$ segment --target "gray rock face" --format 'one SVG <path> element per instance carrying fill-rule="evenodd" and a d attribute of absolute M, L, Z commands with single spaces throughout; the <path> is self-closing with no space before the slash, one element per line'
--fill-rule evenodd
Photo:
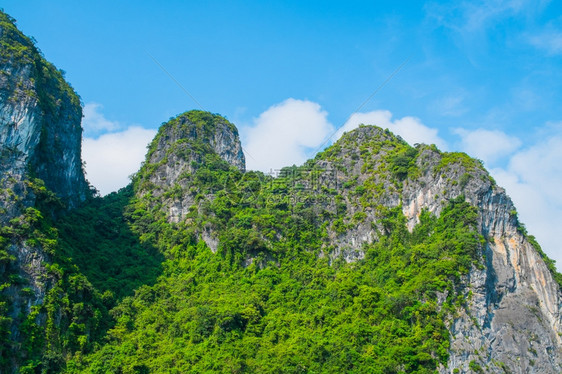
<path fill-rule="evenodd" d="M 209 155 L 217 155 L 224 161 L 243 172 L 245 171 L 245 159 L 236 127 L 221 116 L 201 111 L 191 111 L 182 114 L 163 125 L 150 146 L 146 161 L 136 177 L 137 193 L 142 197 L 149 189 L 152 195 L 164 209 L 168 221 L 176 223 L 182 222 L 189 224 L 191 219 L 186 217 L 192 211 L 201 209 L 195 198 L 201 192 L 191 188 L 192 175 L 200 168 L 207 165 Z M 212 251 L 216 252 L 219 242 L 212 227 L 208 226 L 203 228 L 198 234 L 207 244 Z M 208 194 L 205 199 L 209 201 L 214 200 L 214 195 Z"/>
<path fill-rule="evenodd" d="M 56 193 L 68 207 L 73 207 L 85 199 L 88 186 L 82 169 L 81 154 L 81 125 L 82 111 L 79 98 L 72 89 L 64 80 L 60 72 L 42 58 L 30 40 L 25 37 L 11 25 L 0 27 L 0 37 L 3 42 L 16 46 L 24 51 L 21 57 L 12 55 L 10 51 L 3 50 L 0 65 L 0 171 L 24 174 L 28 172 L 44 181 L 47 188 Z"/>
<path fill-rule="evenodd" d="M 388 163 L 393 149 L 385 147 L 385 133 L 379 129 L 366 127 L 349 134 L 336 158 L 342 171 L 342 184 L 347 184 L 378 186 L 380 193 L 362 204 L 358 204 L 352 188 L 343 191 L 348 216 L 362 210 L 366 216 L 365 220 L 339 235 L 332 234 L 331 238 L 338 247 L 332 254 L 351 262 L 363 257 L 361 245 L 376 240 L 380 227 L 374 206 L 401 209 L 407 220 L 407 228 L 411 231 L 419 221 L 419 215 L 426 210 L 438 216 L 450 200 L 462 195 L 479 210 L 478 232 L 486 239 L 481 268 L 474 267 L 464 279 L 462 292 L 467 302 L 448 323 L 451 336 L 450 358 L 447 366 L 439 368 L 441 373 L 470 373 L 479 368 L 488 373 L 562 373 L 562 293 L 543 259 L 518 222 L 515 207 L 503 189 L 497 186 L 479 163 L 463 155 L 444 154 L 431 147 L 417 146 L 416 165 L 419 175 L 407 178 L 398 186 L 389 182 Z M 357 156 L 368 140 L 377 139 L 367 150 L 374 154 L 366 158 Z M 370 172 L 368 166 L 376 173 Z"/>
<path fill-rule="evenodd" d="M 220 116 L 200 111 L 191 111 L 178 116 L 162 126 L 152 143 L 143 169 L 151 168 L 151 172 L 141 181 L 140 194 L 143 194 L 142 183 L 147 183 L 155 188 L 152 193 L 157 197 L 163 197 L 163 204 L 168 210 L 167 214 L 170 222 L 179 222 L 183 220 L 195 202 L 194 198 L 197 191 L 189 191 L 190 176 L 200 167 L 205 165 L 206 160 L 205 155 L 216 153 L 220 158 L 241 171 L 245 171 L 245 159 L 236 127 Z M 162 196 L 165 192 L 175 188 L 177 192 L 166 197 Z M 208 239 L 211 248 L 216 248 L 216 242 Z"/>
<path fill-rule="evenodd" d="M 74 207 L 85 199 L 88 188 L 82 169 L 81 156 L 81 121 L 82 113 L 79 98 L 63 79 L 61 73 L 43 59 L 31 41 L 17 30 L 6 15 L 1 13 L 2 21 L 0 28 L 0 38 L 3 44 L 0 59 L 0 221 L 5 226 L 11 220 L 23 216 L 25 209 L 35 206 L 37 195 L 30 186 L 30 179 L 36 177 L 43 180 L 46 188 L 55 193 L 68 208 Z M 14 316 L 22 309 L 18 304 L 33 305 L 41 301 L 47 285 L 37 279 L 44 273 L 43 264 L 48 261 L 48 255 L 38 247 L 29 246 L 23 241 L 11 245 L 9 252 L 15 255 L 16 261 L 12 266 L 19 270 L 20 275 L 29 282 L 34 292 L 29 299 L 15 303 Z M 11 48 L 19 50 L 19 54 L 13 52 Z"/>
<path fill-rule="evenodd" d="M 44 59 L 29 39 L 19 32 L 9 17 L 0 11 L 0 40 L 2 44 L 0 51 L 0 224 L 7 229 L 3 234 L 3 245 L 1 249 L 11 256 L 11 260 L 0 263 L 0 278 L 20 279 L 2 290 L 2 296 L 9 301 L 9 308 L 5 313 L 12 319 L 10 341 L 15 348 L 21 343 L 20 324 L 33 307 L 42 303 L 53 282 L 46 270 L 46 264 L 51 263 L 51 256 L 41 244 L 28 238 L 33 233 L 20 229 L 25 234 L 10 235 L 10 229 L 25 227 L 33 214 L 39 214 L 36 209 L 41 192 L 51 191 L 58 197 L 66 209 L 75 207 L 86 198 L 88 187 L 82 168 L 81 155 L 81 125 L 82 111 L 79 97 L 63 79 L 62 73 Z M 17 360 L 14 353 L 12 365 L 15 373 Z M 37 320 L 41 324 L 44 316 L 38 315 Z"/>
<path fill-rule="evenodd" d="M 479 210 L 479 231 L 486 239 L 483 269 L 473 268 L 465 280 L 468 307 L 450 322 L 451 340 L 449 367 L 440 369 L 442 373 L 452 373 L 454 369 L 459 369 L 461 373 L 470 372 L 469 364 L 478 365 L 486 372 L 503 373 L 505 368 L 514 373 L 557 373 L 562 371 L 562 317 L 561 312 L 562 294 L 541 256 L 521 230 L 513 204 L 503 189 L 493 184 L 485 171 L 481 169 L 468 169 L 456 163 L 451 164 L 438 173 L 429 172 L 441 159 L 441 155 L 426 149 L 418 159 L 418 164 L 425 163 L 431 167 L 420 178 L 405 185 L 402 198 L 402 207 L 411 229 L 423 208 L 438 215 L 448 200 L 462 194 Z"/>

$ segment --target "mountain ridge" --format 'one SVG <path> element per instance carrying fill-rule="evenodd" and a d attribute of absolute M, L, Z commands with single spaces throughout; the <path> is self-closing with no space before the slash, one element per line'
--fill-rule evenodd
<path fill-rule="evenodd" d="M 2 229 L 0 233 L 0 367 L 3 372 L 89 373 L 96 372 L 404 372 L 430 373 L 508 372 L 551 373 L 562 371 L 562 308 L 561 276 L 520 222 L 512 202 L 479 162 L 462 153 L 443 153 L 433 145 L 410 145 L 389 131 L 373 126 L 360 126 L 302 165 L 283 168 L 274 176 L 247 170 L 237 128 L 219 115 L 196 110 L 185 112 L 163 124 L 149 146 L 145 161 L 129 186 L 104 198 L 94 195 L 82 173 L 80 157 L 80 101 L 59 71 L 45 61 L 31 41 L 18 31 L 10 17 L 0 12 L 2 52 L 0 139 L 3 177 L 0 198 Z"/>
<path fill-rule="evenodd" d="M 412 234 L 427 214 L 437 217 L 446 209 L 450 201 L 467 201 L 479 211 L 474 225 L 482 236 L 477 263 L 466 263 L 451 275 L 459 284 L 440 295 L 442 303 L 460 288 L 462 297 L 469 300 L 448 323 L 453 348 L 447 365 L 442 364 L 440 371 L 445 372 L 461 368 L 468 371 L 475 367 L 487 368 L 490 372 L 523 367 L 527 370 L 554 370 L 560 353 L 549 353 L 550 347 L 559 346 L 559 335 L 548 330 L 560 331 L 560 290 L 540 253 L 535 251 L 536 241 L 527 239 L 524 229 L 518 222 L 513 205 L 503 190 L 495 184 L 480 162 L 460 153 L 441 153 L 433 146 L 418 145 L 415 149 L 385 130 L 370 126 L 364 126 L 346 135 L 332 147 L 300 167 L 284 168 L 277 179 L 254 171 L 243 175 L 233 170 L 236 181 L 233 186 L 219 174 L 228 172 L 229 167 L 212 158 L 183 175 L 177 170 L 172 171 L 170 180 L 166 175 L 159 175 L 161 193 L 140 193 L 159 221 L 176 225 L 196 242 L 200 240 L 217 255 L 232 259 L 244 268 L 256 265 L 261 270 L 275 264 L 280 267 L 291 249 L 275 249 L 276 244 L 289 240 L 285 231 L 273 224 L 269 236 L 260 235 L 269 226 L 259 227 L 260 218 L 252 218 L 248 235 L 230 234 L 229 225 L 237 225 L 242 217 L 221 217 L 222 204 L 241 204 L 256 215 L 269 204 L 288 211 L 298 225 L 302 225 L 299 215 L 311 217 L 312 226 L 322 227 L 325 231 L 309 244 L 315 258 L 329 258 L 334 265 L 341 258 L 350 263 L 364 260 L 368 252 L 365 248 L 393 234 L 384 221 L 394 214 L 403 215 L 406 229 Z M 542 351 L 532 345 L 502 349 L 503 339 L 509 337 L 519 340 L 531 329 L 548 342 Z M 173 157 L 165 170 L 172 170 L 179 165 L 194 165 L 189 154 L 181 163 Z M 534 300 L 529 306 L 512 302 L 523 295 Z M 181 215 L 177 215 L 173 198 L 186 204 Z M 495 349 L 484 355 L 480 348 L 495 344 Z M 509 260 L 504 254 L 511 253 L 525 261 Z M 319 197 L 321 191 L 335 196 Z M 533 358 L 525 357 L 529 351 L 535 352 Z M 143 167 L 151 171 L 151 164 L 147 162 Z M 507 303 L 510 313 L 502 312 Z M 505 327 L 517 322 L 517 328 Z M 267 195 L 266 199 L 260 202 L 260 195 Z M 200 187 L 196 190 L 191 189 L 194 183 Z M 315 189 L 306 193 L 306 187 Z"/>

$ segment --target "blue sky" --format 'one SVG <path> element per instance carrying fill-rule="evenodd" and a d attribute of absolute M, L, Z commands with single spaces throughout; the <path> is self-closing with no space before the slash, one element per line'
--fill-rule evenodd
<path fill-rule="evenodd" d="M 411 142 L 431 142 L 446 150 L 461 150 L 483 160 L 500 185 L 504 186 L 519 208 L 521 218 L 551 256 L 562 265 L 562 247 L 555 235 L 562 227 L 562 7 L 561 2 L 532 0 L 398 2 L 394 1 L 98 1 L 94 2 L 1 0 L 0 7 L 16 19 L 21 30 L 36 39 L 46 58 L 62 69 L 85 103 L 85 130 L 84 151 L 89 179 L 104 194 L 125 185 L 144 155 L 146 145 L 162 122 L 184 111 L 198 107 L 224 115 L 239 127 L 250 168 L 268 170 L 304 161 L 333 134 L 366 122 L 390 128 Z M 404 67 L 362 107 L 363 102 L 406 60 Z"/>

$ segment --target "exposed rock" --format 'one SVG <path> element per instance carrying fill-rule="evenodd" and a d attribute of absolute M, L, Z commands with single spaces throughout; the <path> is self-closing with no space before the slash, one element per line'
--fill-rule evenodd
<path fill-rule="evenodd" d="M 479 231 L 487 240 L 483 260 L 485 264 L 483 269 L 473 268 L 466 280 L 467 291 L 470 295 L 467 306 L 451 324 L 451 357 L 448 367 L 441 370 L 448 373 L 458 367 L 461 372 L 470 372 L 469 364 L 472 360 L 487 372 L 504 373 L 504 368 L 515 373 L 553 373 L 562 371 L 562 341 L 559 335 L 562 331 L 562 321 L 561 317 L 562 295 L 559 287 L 540 255 L 526 237 L 517 219 L 513 204 L 503 189 L 495 185 L 483 169 L 476 167 L 467 167 L 457 162 L 446 166 L 440 172 L 434 173 L 435 168 L 443 159 L 436 153 L 426 149 L 417 160 L 420 167 L 423 162 L 429 166 L 421 177 L 406 184 L 403 194 L 403 211 L 412 229 L 422 208 L 438 215 L 449 199 L 462 195 L 479 209 Z"/>
<path fill-rule="evenodd" d="M 28 172 L 44 181 L 47 188 L 54 192 L 69 207 L 73 207 L 85 199 L 88 188 L 82 169 L 81 154 L 81 142 L 82 130 L 81 125 L 82 111 L 79 98 L 70 86 L 64 80 L 60 71 L 43 59 L 31 41 L 17 30 L 7 15 L 1 13 L 0 38 L 3 43 L 0 63 L 0 170 L 3 174 L 8 173 L 24 175 Z M 14 53 L 11 48 L 19 50 L 19 54 Z"/>
<path fill-rule="evenodd" d="M 417 175 L 407 178 L 401 183 L 394 182 L 388 164 L 392 161 L 393 147 L 389 142 L 396 139 L 381 129 L 373 127 L 361 127 L 353 132 L 345 135 L 336 145 L 336 153 L 329 156 L 330 162 L 319 160 L 314 165 L 320 169 L 339 169 L 339 185 L 348 218 L 358 212 L 364 212 L 364 220 L 355 224 L 351 221 L 344 232 L 339 234 L 329 229 L 330 243 L 336 247 L 330 254 L 331 258 L 340 257 L 349 262 L 364 258 L 363 245 L 377 240 L 382 229 L 377 212 L 381 207 L 401 209 L 407 220 L 407 227 L 411 231 L 419 221 L 420 214 L 424 209 L 438 216 L 451 200 L 461 195 L 479 210 L 478 232 L 486 239 L 482 256 L 482 267 L 473 267 L 462 283 L 467 303 L 449 323 L 451 338 L 450 358 L 447 366 L 440 369 L 441 373 L 470 373 L 470 364 L 487 372 L 502 373 L 562 373 L 562 293 L 540 254 L 527 237 L 517 217 L 513 203 L 502 188 L 497 186 L 479 162 L 463 154 L 443 154 L 433 147 L 418 145 L 415 161 Z M 379 187 L 380 194 L 359 201 L 353 188 L 366 185 Z"/>
<path fill-rule="evenodd" d="M 81 154 L 81 125 L 82 111 L 79 97 L 64 80 L 61 72 L 43 58 L 30 39 L 25 36 L 15 27 L 13 19 L 0 12 L 0 162 L 0 223 L 2 227 L 2 250 L 10 256 L 10 261 L 1 263 L 0 274 L 3 281 L 2 298 L 10 304 L 5 312 L 10 321 L 10 341 L 2 342 L 2 355 L 9 355 L 12 369 L 16 370 L 21 352 L 10 353 L 3 350 L 21 345 L 21 324 L 33 307 L 42 303 L 54 280 L 47 274 L 46 267 L 51 261 L 51 256 L 41 243 L 29 239 L 32 234 L 32 222 L 40 212 L 36 209 L 42 194 L 55 194 L 49 199 L 60 201 L 59 208 L 68 209 L 75 207 L 86 199 L 89 189 L 82 169 Z M 44 315 L 39 314 L 35 320 L 39 323 L 44 322 Z M 54 215 L 55 211 L 45 213 Z"/>
<path fill-rule="evenodd" d="M 192 177 L 200 167 L 208 167 L 208 155 L 217 155 L 227 164 L 220 167 L 230 166 L 245 172 L 245 159 L 236 127 L 221 116 L 201 111 L 194 110 L 182 114 L 162 125 L 151 144 L 144 164 L 136 177 L 137 195 L 142 196 L 149 192 L 154 198 L 152 204 L 159 204 L 162 208 L 166 217 L 169 222 L 185 224 L 189 227 L 195 227 L 191 218 L 187 218 L 190 212 L 196 211 L 200 212 L 202 208 L 195 197 L 202 192 L 191 188 Z M 205 227 L 196 230 L 196 234 L 203 240 L 212 251 L 216 252 L 219 246 L 219 240 L 216 233 L 208 223 Z M 214 197 L 213 193 L 205 195 L 205 200 L 212 201 Z"/>
<path fill-rule="evenodd" d="M 190 177 L 200 166 L 205 164 L 205 156 L 209 154 L 216 154 L 227 163 L 243 172 L 245 168 L 245 159 L 236 127 L 219 115 L 194 110 L 189 112 L 183 113 L 162 126 L 152 143 L 144 165 L 141 170 L 139 183 L 141 196 L 145 189 L 143 185 L 154 187 L 153 194 L 157 197 L 161 196 L 164 192 L 176 189 L 176 193 L 163 197 L 162 205 L 166 207 L 168 219 L 172 222 L 179 222 L 184 220 L 190 209 L 194 204 L 197 191 L 188 191 Z M 151 170 L 144 175 L 142 171 L 147 171 Z M 211 246 L 216 248 L 216 243 Z"/>

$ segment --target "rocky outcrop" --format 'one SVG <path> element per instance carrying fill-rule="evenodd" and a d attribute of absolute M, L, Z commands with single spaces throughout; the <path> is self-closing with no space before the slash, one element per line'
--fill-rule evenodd
<path fill-rule="evenodd" d="M 391 175 L 393 161 L 396 156 L 388 134 L 381 129 L 370 127 L 362 127 L 344 137 L 338 144 L 341 149 L 328 167 L 341 169 L 339 186 L 352 185 L 347 189 L 342 189 L 348 217 L 360 211 L 365 213 L 365 220 L 349 227 L 343 234 L 331 233 L 331 240 L 337 247 L 332 256 L 342 256 L 347 262 L 363 258 L 362 245 L 377 240 L 381 229 L 376 207 L 400 208 L 407 221 L 407 227 L 411 231 L 419 221 L 420 213 L 425 210 L 438 217 L 450 200 L 462 196 L 478 209 L 478 231 L 485 239 L 480 266 L 474 266 L 464 278 L 459 290 L 467 302 L 448 322 L 451 338 L 450 357 L 447 365 L 440 368 L 440 373 L 469 373 L 480 369 L 484 372 L 497 373 L 558 373 L 562 371 L 562 292 L 545 262 L 535 241 L 526 234 L 524 227 L 519 223 L 514 205 L 502 187 L 498 187 L 478 161 L 459 153 L 441 153 L 436 148 L 423 145 L 417 145 L 413 175 L 401 181 Z M 378 186 L 379 193 L 359 204 L 354 188 L 367 185 Z M 370 153 L 366 158 L 361 156 L 361 148 L 365 154 Z"/>
<path fill-rule="evenodd" d="M 2 227 L 0 234 L 0 278 L 3 284 L 0 299 L 2 320 L 8 331 L 0 347 L 3 369 L 8 367 L 15 372 L 23 351 L 10 351 L 22 342 L 21 325 L 34 306 L 42 304 L 48 290 L 52 287 L 53 279 L 45 268 L 52 260 L 49 250 L 37 239 L 34 224 L 41 219 L 41 214 L 56 216 L 55 210 L 39 212 L 40 205 L 53 204 L 59 212 L 78 206 L 87 196 L 89 189 L 82 169 L 81 154 L 81 126 L 82 110 L 79 98 L 63 77 L 62 73 L 44 59 L 31 40 L 22 34 L 16 27 L 13 19 L 0 11 L 0 223 Z M 45 318 L 40 313 L 35 320 L 40 325 Z"/>
<path fill-rule="evenodd" d="M 138 183 L 141 196 L 148 187 L 154 196 L 163 198 L 162 205 L 166 207 L 168 219 L 173 222 L 178 222 L 184 219 L 195 202 L 196 191 L 189 191 L 190 178 L 193 173 L 207 162 L 206 156 L 215 154 L 232 166 L 243 172 L 245 168 L 245 159 L 236 127 L 221 116 L 201 111 L 194 110 L 180 115 L 164 124 L 149 147 L 149 151 L 145 162 L 138 175 Z M 162 196 L 165 192 L 169 192 L 175 189 L 175 193 Z M 215 243 L 210 247 L 216 247 Z"/>
<path fill-rule="evenodd" d="M 504 373 L 506 369 L 514 373 L 556 373 L 562 371 L 562 314 L 562 294 L 559 287 L 538 251 L 528 238 L 517 218 L 515 207 L 503 189 L 494 184 L 487 172 L 474 163 L 468 165 L 458 161 L 447 163 L 443 160 L 444 156 L 430 149 L 424 149 L 418 159 L 418 166 L 425 171 L 419 178 L 407 181 L 402 194 L 402 207 L 410 229 L 415 225 L 422 208 L 438 215 L 449 199 L 462 195 L 479 209 L 479 232 L 486 240 L 482 261 L 482 268 L 473 267 L 465 280 L 467 305 L 450 321 L 451 343 L 449 366 L 440 370 L 444 373 L 469 372 L 477 366 L 486 372 Z"/>
<path fill-rule="evenodd" d="M 23 174 L 27 173 L 44 181 L 47 188 L 55 193 L 69 207 L 73 207 L 85 199 L 88 188 L 82 168 L 81 155 L 81 142 L 82 130 L 81 125 L 82 111 L 79 98 L 70 86 L 63 80 L 62 73 L 44 59 L 30 40 L 18 31 L 10 18 L 2 12 L 0 27 L 0 38 L 2 42 L 0 62 L 0 169 L 5 173 L 9 172 Z"/>

